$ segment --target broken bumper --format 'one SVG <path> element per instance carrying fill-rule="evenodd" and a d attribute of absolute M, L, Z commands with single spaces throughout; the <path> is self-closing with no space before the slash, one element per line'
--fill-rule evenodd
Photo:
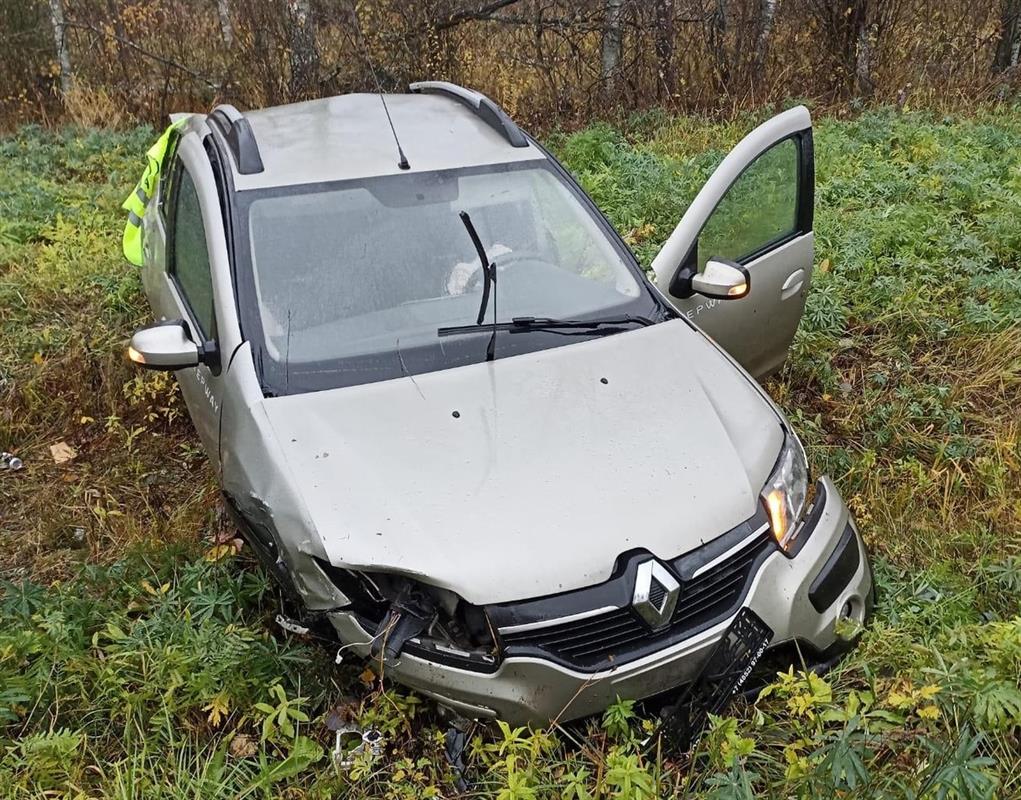
<path fill-rule="evenodd" d="M 618 698 L 640 699 L 652 696 L 691 681 L 732 620 L 732 615 L 698 634 L 640 658 L 602 671 L 583 672 L 545 658 L 508 656 L 491 673 L 479 672 L 442 664 L 405 652 L 396 664 L 387 666 L 385 675 L 467 716 L 475 718 L 501 718 L 513 724 L 545 724 L 554 719 L 562 721 L 600 712 Z M 863 622 L 872 609 L 872 574 L 863 543 L 836 488 L 828 478 L 821 479 L 825 499 L 813 529 L 800 552 L 792 559 L 777 551 L 768 556 L 755 573 L 742 605 L 749 607 L 775 632 L 772 647 L 795 641 L 812 651 L 830 656 L 850 646 L 835 634 L 835 623 L 843 614 Z M 350 613 L 332 612 L 328 615 L 340 638 L 354 650 L 365 656 L 371 636 Z"/>

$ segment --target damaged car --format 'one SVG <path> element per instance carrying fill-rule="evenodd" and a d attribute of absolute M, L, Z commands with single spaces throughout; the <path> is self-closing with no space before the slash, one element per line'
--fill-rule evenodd
<path fill-rule="evenodd" d="M 175 120 L 163 168 L 142 219 L 144 291 L 159 322 L 134 333 L 128 355 L 145 368 L 175 371 L 187 407 L 239 530 L 307 620 L 326 621 L 345 652 L 382 662 L 386 675 L 467 717 L 541 723 L 600 712 L 617 698 L 645 699 L 692 683 L 721 643 L 743 643 L 745 674 L 758 657 L 798 650 L 810 664 L 825 667 L 849 649 L 840 621 L 865 622 L 873 603 L 873 577 L 861 537 L 832 479 L 812 476 L 798 434 L 757 382 L 782 367 L 799 324 L 812 273 L 814 170 L 811 119 L 805 107 L 792 108 L 757 127 L 729 153 L 698 194 L 646 274 L 619 234 L 559 162 L 484 95 L 452 84 L 426 81 L 394 95 L 354 94 L 243 113 L 228 105 Z"/>

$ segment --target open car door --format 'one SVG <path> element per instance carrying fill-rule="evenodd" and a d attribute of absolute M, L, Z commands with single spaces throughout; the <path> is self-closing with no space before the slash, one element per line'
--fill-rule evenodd
<path fill-rule="evenodd" d="M 813 263 L 814 158 L 810 113 L 801 105 L 776 116 L 753 130 L 730 152 L 703 187 L 652 263 L 657 285 L 676 307 L 722 346 L 758 380 L 782 367 L 802 315 Z"/>

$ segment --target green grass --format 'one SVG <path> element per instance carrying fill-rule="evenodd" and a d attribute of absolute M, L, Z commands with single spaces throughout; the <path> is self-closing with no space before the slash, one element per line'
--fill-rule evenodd
<path fill-rule="evenodd" d="M 623 701 L 587 725 L 533 732 L 492 725 L 475 728 L 466 760 L 474 792 L 510 798 L 644 797 L 679 792 L 714 798 L 903 797 L 964 798 L 1021 796 L 1021 189 L 1021 114 L 1007 107 L 954 118 L 876 110 L 850 120 L 817 121 L 817 267 L 808 307 L 790 364 L 768 387 L 802 432 L 817 471 L 833 474 L 854 511 L 877 562 L 880 607 L 858 650 L 824 680 L 795 673 L 781 677 L 754 707 L 737 703 L 690 755 L 661 747 L 653 723 Z M 28 128 L 0 140 L 0 448 L 17 452 L 27 467 L 0 480 L 0 797 L 146 797 L 424 797 L 455 794 L 442 753 L 442 724 L 433 706 L 351 665 L 333 666 L 332 652 L 280 632 L 272 622 L 279 598 L 244 552 L 232 555 L 232 532 L 217 508 L 215 486 L 170 378 L 133 372 L 122 360 L 124 337 L 146 317 L 136 273 L 119 258 L 120 201 L 133 184 L 151 130 L 120 133 Z M 648 263 L 712 168 L 756 120 L 749 116 L 723 123 L 646 112 L 619 130 L 603 125 L 547 138 Z M 384 732 L 384 755 L 336 770 L 324 717 L 336 709 Z M 76 450 L 73 461 L 55 465 L 47 447 L 63 440 Z"/>

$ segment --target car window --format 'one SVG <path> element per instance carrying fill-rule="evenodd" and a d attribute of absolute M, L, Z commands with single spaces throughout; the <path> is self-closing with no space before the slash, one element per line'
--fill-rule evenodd
<path fill-rule="evenodd" d="M 170 268 L 179 289 L 205 339 L 215 339 L 216 327 L 210 266 L 205 230 L 203 225 L 198 195 L 191 177 L 186 169 L 178 169 L 175 179 L 177 184 L 173 202 L 173 235 Z"/>
<path fill-rule="evenodd" d="M 498 298 L 488 307 L 487 320 L 527 316 L 570 318 L 604 314 L 639 297 L 639 283 L 595 222 L 552 171 L 542 166 L 509 170 L 503 166 L 484 173 L 426 174 L 372 180 L 336 189 L 258 199 L 252 203 L 249 216 L 251 256 L 260 316 L 269 355 L 292 365 L 400 350 L 416 345 L 437 343 L 437 328 L 475 323 L 482 287 L 479 259 L 459 214 L 466 210 L 498 272 Z"/>
<path fill-rule="evenodd" d="M 698 239 L 698 268 L 701 273 L 708 259 L 715 257 L 740 262 L 794 233 L 797 227 L 798 147 L 794 139 L 786 139 L 776 144 L 753 161 L 730 187 L 703 227 Z"/>

